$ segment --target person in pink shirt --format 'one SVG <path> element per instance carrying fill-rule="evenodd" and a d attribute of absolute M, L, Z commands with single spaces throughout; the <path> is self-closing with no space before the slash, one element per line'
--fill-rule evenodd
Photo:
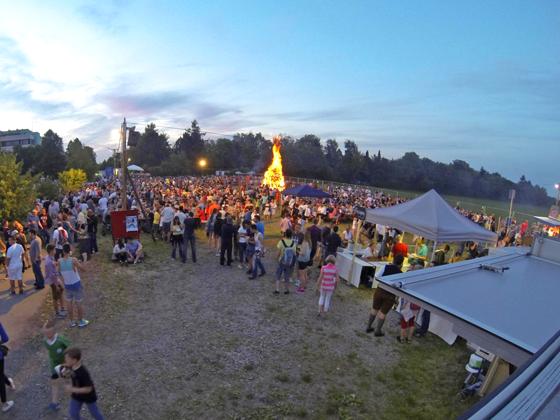
<path fill-rule="evenodd" d="M 339 277 L 337 269 L 335 265 L 336 259 L 334 255 L 328 255 L 325 260 L 325 264 L 321 269 L 320 275 L 317 281 L 317 289 L 320 293 L 319 304 L 319 311 L 318 316 L 320 317 L 329 310 L 331 298 L 339 281 Z"/>

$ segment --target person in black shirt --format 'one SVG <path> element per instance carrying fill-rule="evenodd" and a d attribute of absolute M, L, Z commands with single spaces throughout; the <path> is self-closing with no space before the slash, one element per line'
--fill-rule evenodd
<path fill-rule="evenodd" d="M 379 337 L 383 336 L 382 327 L 384 323 L 386 315 L 393 306 L 396 298 L 393 294 L 377 286 L 373 296 L 373 304 L 366 331 L 368 333 L 375 331 L 374 336 Z M 393 263 L 386 266 L 382 275 L 385 276 L 402 273 L 401 269 L 404 259 L 403 254 L 399 254 L 394 257 Z M 371 328 L 378 314 L 378 321 L 375 330 Z"/>
<path fill-rule="evenodd" d="M 97 242 L 97 238 L 98 218 L 91 209 L 88 209 L 87 214 L 87 230 L 90 243 L 90 250 L 93 254 L 99 252 Z"/>
<path fill-rule="evenodd" d="M 72 381 L 72 385 L 67 385 L 65 389 L 71 396 L 69 411 L 70 418 L 74 420 L 79 420 L 81 407 L 85 403 L 92 417 L 97 420 L 103 420 L 104 418 L 97 406 L 97 396 L 94 384 L 88 371 L 82 364 L 81 359 L 81 350 L 77 348 L 73 347 L 68 349 L 64 352 L 64 367 L 71 369 L 70 376 Z"/>
<path fill-rule="evenodd" d="M 338 226 L 333 226 L 332 231 L 328 236 L 326 240 L 326 250 L 327 255 L 332 255 L 336 256 L 337 254 L 337 249 L 342 245 L 342 241 L 339 235 L 338 234 Z"/>
<path fill-rule="evenodd" d="M 187 250 L 190 243 L 192 253 L 192 257 L 193 263 L 196 263 L 196 255 L 195 236 L 196 222 L 193 216 L 194 216 L 192 212 L 188 212 L 188 216 L 185 220 L 184 225 L 184 236 L 183 234 L 185 251 L 185 259 L 187 255 Z"/>
<path fill-rule="evenodd" d="M 234 229 L 233 222 L 231 216 L 226 216 L 226 222 L 221 228 L 221 239 L 220 260 L 220 264 L 224 266 L 226 252 L 227 254 L 227 265 L 231 267 L 232 259 L 232 251 L 233 245 Z"/>

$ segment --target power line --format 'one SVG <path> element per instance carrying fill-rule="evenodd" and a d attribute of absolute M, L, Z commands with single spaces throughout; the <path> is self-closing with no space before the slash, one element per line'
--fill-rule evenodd
<path fill-rule="evenodd" d="M 233 137 L 236 135 L 234 134 L 229 134 L 210 131 L 201 131 L 201 134 L 212 134 L 227 137 Z M 185 128 L 173 127 L 170 126 L 156 125 L 156 128 L 161 128 L 175 130 L 183 131 L 187 131 L 189 129 Z M 147 123 L 129 122 L 131 123 L 129 124 L 141 126 L 139 125 L 146 125 L 150 123 Z"/>

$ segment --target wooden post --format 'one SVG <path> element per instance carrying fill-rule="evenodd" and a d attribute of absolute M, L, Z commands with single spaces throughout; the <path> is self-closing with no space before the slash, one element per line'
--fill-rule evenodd
<path fill-rule="evenodd" d="M 120 176 L 121 180 L 121 210 L 127 210 L 128 203 L 127 202 L 127 196 L 126 171 L 127 167 L 126 146 L 126 119 L 125 117 L 121 126 L 120 138 L 121 144 L 121 172 Z"/>

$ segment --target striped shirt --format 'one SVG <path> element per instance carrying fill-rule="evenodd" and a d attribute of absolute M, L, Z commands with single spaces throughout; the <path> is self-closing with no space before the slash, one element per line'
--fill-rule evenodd
<path fill-rule="evenodd" d="M 337 267 L 333 264 L 327 264 L 321 268 L 322 280 L 321 285 L 321 289 L 326 291 L 330 291 L 334 290 L 336 283 Z"/>

